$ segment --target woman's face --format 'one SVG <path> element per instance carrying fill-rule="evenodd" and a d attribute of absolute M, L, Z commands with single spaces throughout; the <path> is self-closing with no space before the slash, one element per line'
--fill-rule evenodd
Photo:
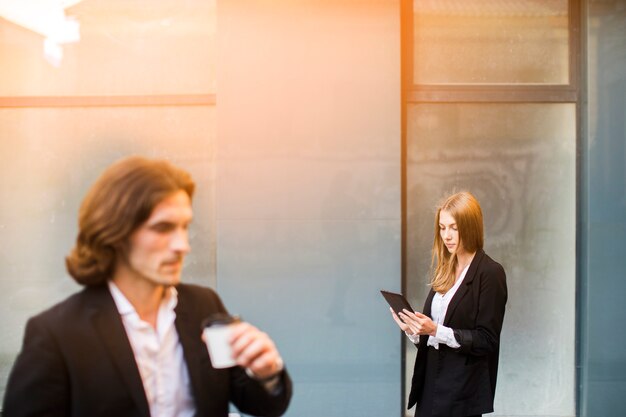
<path fill-rule="evenodd" d="M 452 254 L 457 253 L 457 255 L 462 251 L 457 224 L 455 219 L 449 212 L 445 210 L 441 210 L 439 216 L 439 221 L 440 235 L 449 252 Z"/>

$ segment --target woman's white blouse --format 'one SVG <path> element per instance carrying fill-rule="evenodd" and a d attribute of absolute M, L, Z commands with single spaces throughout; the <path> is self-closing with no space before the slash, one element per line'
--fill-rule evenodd
<path fill-rule="evenodd" d="M 463 270 L 451 289 L 444 294 L 439 293 L 435 293 L 432 300 L 431 309 L 432 320 L 437 324 L 437 329 L 436 336 L 428 336 L 427 345 L 438 349 L 440 344 L 444 344 L 452 348 L 457 348 L 461 346 L 454 337 L 452 329 L 442 325 L 445 318 L 448 307 L 451 300 L 463 281 L 469 268 L 469 263 Z M 415 344 L 419 344 L 419 335 L 413 335 L 405 332 L 408 338 Z"/>

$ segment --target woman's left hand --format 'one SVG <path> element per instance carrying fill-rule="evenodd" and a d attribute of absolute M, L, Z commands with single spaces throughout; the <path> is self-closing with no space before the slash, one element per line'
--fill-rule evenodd
<path fill-rule="evenodd" d="M 399 315 L 402 321 L 408 325 L 414 334 L 435 336 L 437 329 L 437 324 L 432 321 L 429 317 L 421 313 L 417 312 L 412 313 L 405 308 Z"/>

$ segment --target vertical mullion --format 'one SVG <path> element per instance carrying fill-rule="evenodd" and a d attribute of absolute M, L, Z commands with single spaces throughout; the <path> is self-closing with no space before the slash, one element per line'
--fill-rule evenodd
<path fill-rule="evenodd" d="M 587 185 L 584 179 L 586 164 L 585 142 L 587 127 L 586 113 L 587 109 L 587 72 L 583 64 L 587 62 L 586 27 L 587 16 L 586 9 L 587 1 L 570 0 L 570 35 L 574 40 L 575 54 L 570 55 L 571 74 L 575 70 L 575 87 L 577 92 L 576 109 L 576 173 L 575 222 L 576 228 L 575 235 L 576 239 L 575 248 L 575 385 L 575 410 L 576 416 L 582 416 L 585 403 L 583 384 L 585 380 L 583 377 L 586 371 L 583 366 L 583 362 L 586 351 L 585 345 L 586 337 L 584 318 L 586 297 L 586 259 L 587 235 L 584 228 L 587 213 L 584 204 L 587 199 Z"/>
<path fill-rule="evenodd" d="M 401 0 L 400 7 L 401 31 L 401 60 L 400 64 L 401 70 L 401 292 L 406 295 L 407 285 L 407 174 L 407 157 L 408 151 L 407 147 L 408 103 L 409 92 L 413 89 L 413 20 L 413 0 Z M 401 341 L 401 399 L 401 417 L 405 416 L 406 382 L 406 350 L 404 336 L 401 331 L 400 337 Z"/>
<path fill-rule="evenodd" d="M 581 42 L 580 44 L 581 35 L 580 28 L 581 4 L 581 0 L 569 0 L 568 5 L 568 19 L 569 59 L 568 65 L 569 75 L 569 79 L 568 83 L 573 89 L 578 91 L 580 83 L 580 60 Z"/>

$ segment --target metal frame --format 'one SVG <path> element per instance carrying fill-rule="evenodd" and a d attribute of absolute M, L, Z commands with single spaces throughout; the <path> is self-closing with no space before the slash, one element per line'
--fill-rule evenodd
<path fill-rule="evenodd" d="M 153 106 L 191 106 L 216 105 L 216 98 L 215 94 L 189 94 L 187 95 L 132 95 L 106 96 L 102 95 L 88 96 L 20 96 L 0 97 L 0 108 L 21 108 L 58 107 L 114 107 Z"/>
<path fill-rule="evenodd" d="M 412 0 L 400 0 L 401 58 L 401 290 L 403 294 L 407 293 L 407 215 L 407 131 L 408 117 L 407 113 L 410 91 L 409 86 L 412 86 L 413 62 L 413 46 L 412 42 L 413 24 L 413 5 Z M 400 334 L 401 358 L 401 378 L 400 403 L 401 417 L 405 417 L 405 400 L 407 396 L 406 377 L 406 346 L 404 335 Z"/>
<path fill-rule="evenodd" d="M 576 384 L 575 401 L 575 411 L 577 416 L 584 416 L 583 412 L 586 401 L 583 388 L 583 356 L 586 352 L 581 341 L 587 340 L 583 325 L 584 300 L 586 295 L 587 283 L 583 276 L 586 263 L 585 255 L 587 247 L 586 235 L 583 226 L 587 221 L 583 202 L 588 200 L 587 189 L 582 176 L 587 168 L 583 158 L 585 133 L 587 129 L 587 64 L 587 43 L 586 38 L 588 17 L 587 8 L 588 2 L 583 0 L 572 0 L 570 6 L 571 20 L 577 19 L 578 26 L 572 23 L 570 27 L 572 37 L 576 36 L 575 60 L 572 65 L 579 69 L 577 73 L 577 86 L 579 90 L 578 99 L 576 103 L 576 200 L 576 229 L 575 236 L 576 240 L 575 247 L 576 260 L 575 267 L 575 284 L 576 288 L 575 295 L 575 380 Z"/>
<path fill-rule="evenodd" d="M 487 102 L 510 103 L 518 102 L 551 103 L 577 102 L 580 97 L 580 28 L 581 0 L 569 0 L 568 7 L 569 49 L 569 67 L 568 84 L 447 84 L 413 84 L 413 0 L 401 0 L 402 26 L 402 84 L 403 103 L 440 102 L 452 103 Z"/>

